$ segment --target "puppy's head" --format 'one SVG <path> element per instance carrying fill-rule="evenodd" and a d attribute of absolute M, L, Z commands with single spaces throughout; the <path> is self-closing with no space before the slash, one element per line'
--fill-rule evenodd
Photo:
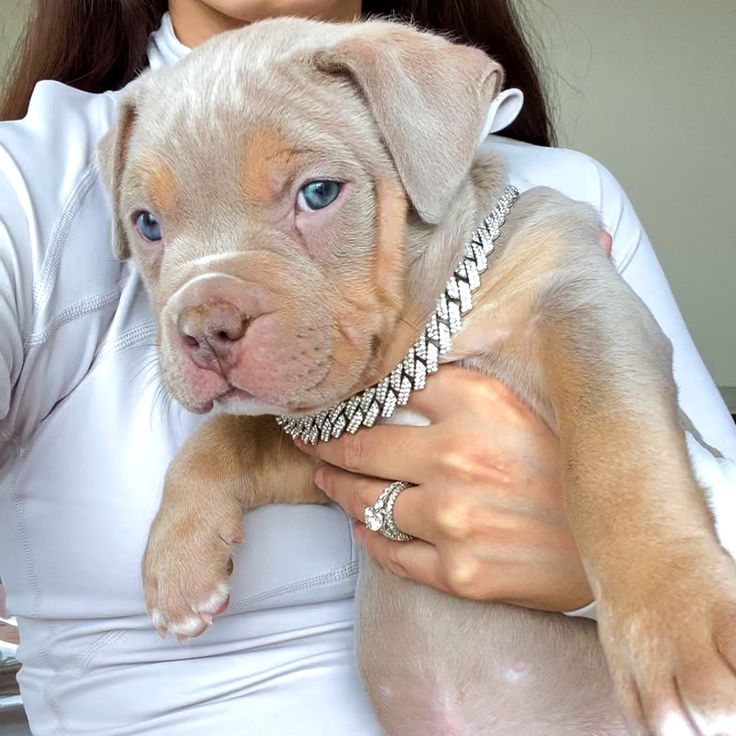
<path fill-rule="evenodd" d="M 413 251 L 446 218 L 457 191 L 468 176 L 486 112 L 502 81 L 501 68 L 481 52 L 402 26 L 383 22 L 337 25 L 289 19 L 263 22 L 216 38 L 170 69 L 146 74 L 123 95 L 117 126 L 101 144 L 101 160 L 116 215 L 116 255 L 136 258 L 159 323 L 163 375 L 170 390 L 190 411 L 208 411 L 215 402 L 233 413 L 296 413 L 323 408 L 378 379 L 407 306 L 409 268 L 421 255 Z"/>

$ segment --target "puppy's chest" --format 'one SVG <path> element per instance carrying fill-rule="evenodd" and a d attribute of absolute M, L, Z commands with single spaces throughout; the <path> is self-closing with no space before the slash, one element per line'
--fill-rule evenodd
<path fill-rule="evenodd" d="M 535 346 L 535 341 L 539 319 L 533 285 L 529 284 L 528 288 L 509 287 L 502 279 L 495 279 L 487 285 L 481 287 L 476 305 L 465 318 L 463 328 L 454 338 L 451 348 L 441 362 L 459 364 L 497 378 L 511 389 L 538 412 L 545 414 L 547 402 L 543 398 L 541 390 L 541 378 Z"/>

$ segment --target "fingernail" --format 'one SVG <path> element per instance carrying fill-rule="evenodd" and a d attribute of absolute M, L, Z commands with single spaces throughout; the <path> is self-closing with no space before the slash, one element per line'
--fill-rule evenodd
<path fill-rule="evenodd" d="M 324 473 L 323 468 L 320 468 L 315 471 L 314 476 L 314 482 L 317 487 L 324 491 L 325 491 L 324 486 Z"/>
<path fill-rule="evenodd" d="M 305 442 L 297 438 L 292 440 L 298 449 L 306 454 L 310 455 L 314 455 L 314 446 L 309 444 Z"/>

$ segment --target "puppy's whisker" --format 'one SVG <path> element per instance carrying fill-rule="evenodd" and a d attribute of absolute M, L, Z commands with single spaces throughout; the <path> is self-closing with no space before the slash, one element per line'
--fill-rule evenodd
<path fill-rule="evenodd" d="M 154 418 L 154 413 L 158 407 L 159 408 L 158 415 L 170 420 L 172 411 L 174 398 L 163 383 L 159 383 L 156 387 L 152 404 L 151 415 L 151 424 L 153 424 Z"/>
<path fill-rule="evenodd" d="M 142 379 L 144 387 L 150 384 L 148 382 L 154 381 L 160 374 L 158 356 L 150 356 L 135 369 L 131 377 L 134 382 Z"/>

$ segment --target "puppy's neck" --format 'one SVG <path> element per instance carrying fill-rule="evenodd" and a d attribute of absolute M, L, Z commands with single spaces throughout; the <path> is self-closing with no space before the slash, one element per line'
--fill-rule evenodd
<path fill-rule="evenodd" d="M 470 173 L 457 192 L 454 204 L 441 223 L 436 226 L 427 225 L 414 214 L 409 223 L 406 247 L 407 261 L 405 306 L 399 317 L 393 338 L 380 361 L 380 366 L 376 374 L 379 378 L 391 371 L 402 359 L 421 332 L 435 309 L 437 300 L 459 262 L 465 247 L 482 221 L 496 205 L 507 183 L 507 167 L 501 155 L 488 148 L 482 148 L 477 154 Z"/>

